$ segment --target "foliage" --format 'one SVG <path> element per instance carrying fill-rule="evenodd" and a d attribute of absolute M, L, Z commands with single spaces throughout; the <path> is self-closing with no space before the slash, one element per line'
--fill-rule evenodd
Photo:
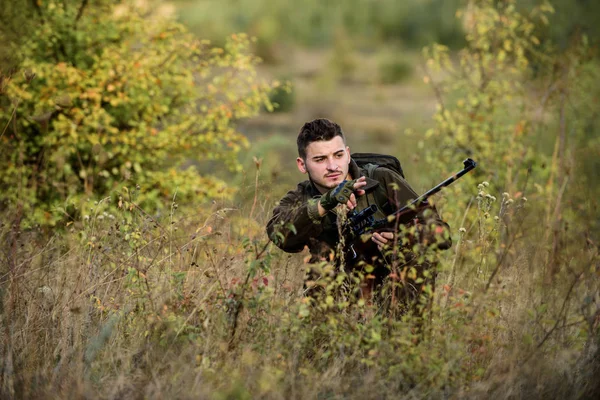
<path fill-rule="evenodd" d="M 304 297 L 305 254 L 285 254 L 269 244 L 263 229 L 281 186 L 282 164 L 295 156 L 284 152 L 284 139 L 276 136 L 258 139 L 259 159 L 248 153 L 245 165 L 254 173 L 253 186 L 240 182 L 241 202 L 217 201 L 190 210 L 192 193 L 185 190 L 185 181 L 194 179 L 194 171 L 168 197 L 155 194 L 153 186 L 130 184 L 113 194 L 89 201 L 62 230 L 22 229 L 14 220 L 15 208 L 0 211 L 0 326 L 0 397 L 213 398 L 596 398 L 600 390 L 596 377 L 600 368 L 600 260 L 596 203 L 597 179 L 599 69 L 584 39 L 563 52 L 538 45 L 530 16 L 517 12 L 514 1 L 477 0 L 469 3 L 463 14 L 471 24 L 465 48 L 456 56 L 440 45 L 426 50 L 425 73 L 439 104 L 434 127 L 421 142 L 431 171 L 453 172 L 466 155 L 479 161 L 477 170 L 443 192 L 436 205 L 453 229 L 453 249 L 442 253 L 426 249 L 440 264 L 435 286 L 426 286 L 421 300 L 423 318 L 402 312 L 391 302 L 379 307 L 359 298 L 355 278 L 337 274 L 329 260 L 313 266 L 321 275 L 314 282 L 325 290 L 317 300 Z M 32 130 L 17 118 L 1 140 Z M 156 168 L 154 179 L 176 183 L 182 175 Z M 400 274 L 393 275 L 385 289 L 391 294 Z M 71 113 L 73 108 L 61 107 L 54 118 Z M 262 176 L 260 168 L 269 168 L 280 175 Z M 162 212 L 156 214 L 154 202 L 139 200 L 155 197 Z M 16 120 L 21 131 L 10 131 Z M 94 183 L 90 198 L 99 190 Z M 546 4 L 539 11 L 551 12 Z"/>
<path fill-rule="evenodd" d="M 13 45 L 22 43 L 24 37 L 33 28 L 35 17 L 35 8 L 24 2 L 6 2 L 0 10 L 0 70 L 5 73 L 12 71 L 17 67 L 20 60 L 20 54 Z"/>
<path fill-rule="evenodd" d="M 598 316 L 597 306 L 589 307 L 589 300 L 598 296 L 597 271 L 597 228 L 588 221 L 597 217 L 597 209 L 588 205 L 580 190 L 586 184 L 585 194 L 596 191 L 595 186 L 578 165 L 577 154 L 595 143 L 590 137 L 597 115 L 588 105 L 598 100 L 599 88 L 597 84 L 600 71 L 586 40 L 576 41 L 563 53 L 540 42 L 534 20 L 548 21 L 547 15 L 553 12 L 552 6 L 544 1 L 527 14 L 519 13 L 514 0 L 495 1 L 470 1 L 460 16 L 465 20 L 467 46 L 453 58 L 445 46 L 434 45 L 424 50 L 425 81 L 431 84 L 437 100 L 436 125 L 426 135 L 428 161 L 441 170 L 468 156 L 480 162 L 473 179 L 486 180 L 478 185 L 478 193 L 464 212 L 458 213 L 456 202 L 465 200 L 464 185 L 457 185 L 440 202 L 451 225 L 460 227 L 461 233 L 454 258 L 445 271 L 447 288 L 451 294 L 455 286 L 473 288 L 473 319 L 488 312 L 507 320 L 517 310 L 527 309 L 530 317 L 522 317 L 522 323 L 537 325 L 533 332 L 508 327 L 501 323 L 490 330 L 495 338 L 504 334 L 520 336 L 532 355 L 525 358 L 528 363 L 559 328 L 571 324 L 582 329 L 554 343 L 553 350 L 580 352 L 583 360 L 590 356 L 585 347 L 597 342 L 597 328 L 588 322 Z M 498 357 L 483 376 L 490 377 L 518 361 Z M 504 384 L 487 383 L 485 393 L 497 393 L 515 386 L 516 379 Z M 505 289 L 512 286 L 517 301 L 505 296 Z M 528 291 L 519 292 L 518 285 L 527 285 Z M 577 214 L 568 208 L 578 203 Z"/>
<path fill-rule="evenodd" d="M 433 40 L 452 45 L 460 42 L 462 36 L 459 23 L 454 18 L 454 11 L 459 1 L 428 0 L 424 1 L 365 0 L 305 1 L 300 8 L 293 2 L 286 0 L 243 0 L 228 4 L 222 4 L 217 7 L 210 2 L 194 2 L 180 1 L 182 8 L 180 19 L 194 31 L 217 38 L 239 30 L 248 32 L 258 37 L 261 45 L 283 41 L 318 47 L 335 42 L 339 30 L 347 31 L 352 40 L 357 42 L 362 46 L 369 46 L 381 41 L 397 41 L 413 47 L 418 47 Z"/>
<path fill-rule="evenodd" d="M 400 43 L 409 48 L 416 48 L 436 42 L 454 49 L 464 45 L 464 26 L 455 17 L 455 10 L 468 4 L 469 0 L 336 0 L 324 2 L 315 0 L 304 1 L 301 8 L 290 0 L 244 0 L 216 5 L 209 1 L 178 0 L 181 10 L 180 19 L 195 32 L 218 40 L 233 32 L 246 31 L 257 37 L 261 54 L 271 54 L 268 48 L 274 49 L 281 42 L 320 47 L 333 43 L 337 30 L 342 29 L 362 48 L 371 48 L 382 43 Z M 600 39 L 600 32 L 595 22 L 598 11 L 598 3 L 586 0 L 555 0 L 551 1 L 557 13 L 543 17 L 547 22 L 535 22 L 541 29 L 539 35 L 540 42 L 550 41 L 559 44 L 563 49 L 569 47 L 569 38 L 584 33 L 595 43 Z M 520 13 L 527 14 L 539 4 L 539 0 L 520 0 L 515 4 Z"/>
<path fill-rule="evenodd" d="M 501 397 L 502 381 L 512 379 L 505 371 L 515 368 L 527 375 L 535 365 L 549 370 L 541 375 L 530 374 L 521 389 L 531 397 L 530 387 L 541 387 L 540 398 L 555 392 L 571 397 L 571 387 L 587 390 L 585 374 L 566 378 L 554 369 L 567 359 L 570 366 L 585 367 L 572 356 L 585 353 L 585 342 L 599 330 L 581 323 L 575 302 L 556 315 L 552 303 L 533 307 L 519 298 L 538 284 L 533 280 L 496 286 L 486 293 L 479 292 L 479 282 L 488 278 L 477 274 L 474 282 L 459 278 L 451 285 L 441 284 L 424 320 L 409 314 L 398 314 L 392 306 L 382 310 L 357 297 L 356 287 L 330 273 L 335 268 L 326 261 L 318 266 L 325 292 L 317 301 L 302 296 L 303 257 L 286 255 L 270 246 L 263 232 L 238 233 L 240 227 L 269 217 L 262 212 L 249 221 L 246 213 L 217 206 L 186 216 L 171 202 L 169 214 L 155 219 L 126 199 L 115 211 L 106 200 L 94 205 L 91 214 L 76 221 L 60 238 L 47 241 L 34 232 L 22 232 L 4 223 L 0 238 L 11 250 L 3 255 L 2 283 L 2 316 L 9 322 L 2 338 L 4 359 L 12 367 L 1 378 L 3 397 L 35 397 L 50 393 L 63 398 L 81 395 L 167 397 L 220 397 L 237 396 L 275 398 L 287 397 L 320 398 L 326 395 L 350 398 L 410 395 L 421 397 Z M 488 185 L 481 184 L 480 247 L 457 251 L 456 257 L 483 258 L 494 246 L 500 232 L 485 214 L 508 214 L 509 195 L 500 202 L 487 196 Z M 597 264 L 598 251 L 585 251 Z M 550 335 L 560 322 L 559 335 Z M 462 238 L 459 246 L 470 246 Z M 561 293 L 552 286 L 552 295 Z"/>
<path fill-rule="evenodd" d="M 547 40 L 552 42 L 562 49 L 568 49 L 571 45 L 571 40 L 582 35 L 587 36 L 591 42 L 597 44 L 600 39 L 600 29 L 596 22 L 597 16 L 600 12 L 600 4 L 597 2 L 593 2 L 585 0 L 553 0 L 551 3 L 556 12 L 547 17 L 547 24 L 544 24 L 540 39 L 543 41 Z M 517 4 L 521 11 L 530 9 L 537 4 L 537 0 L 521 0 Z"/>
<path fill-rule="evenodd" d="M 285 85 L 279 86 L 272 91 L 269 97 L 270 102 L 273 106 L 273 112 L 287 112 L 292 111 L 295 105 L 295 94 L 293 86 L 288 79 L 284 78 L 280 81 L 288 83 Z"/>
<path fill-rule="evenodd" d="M 4 204 L 18 205 L 28 222 L 53 225 L 66 216 L 73 217 L 82 200 L 94 196 L 100 199 L 121 186 L 152 188 L 138 198 L 140 203 L 159 207 L 161 198 L 171 198 L 176 194 L 182 200 L 200 200 L 230 195 L 232 189 L 210 175 L 201 176 L 192 168 L 184 169 L 190 159 L 215 160 L 234 170 L 240 170 L 236 155 L 247 146 L 247 139 L 235 129 L 236 121 L 256 114 L 262 104 L 271 107 L 268 97 L 270 85 L 258 82 L 254 68 L 257 60 L 247 52 L 250 41 L 246 35 L 232 35 L 223 48 L 210 47 L 208 42 L 194 39 L 184 27 L 168 19 L 156 17 L 127 2 L 117 7 L 111 2 L 102 2 L 90 7 L 75 8 L 77 3 L 45 2 L 38 6 L 41 23 L 20 49 L 23 59 L 20 67 L 23 72 L 7 78 L 2 99 L 3 111 L 0 121 L 3 128 L 2 189 L 5 193 Z"/>
<path fill-rule="evenodd" d="M 464 14 L 467 26 L 467 47 L 459 52 L 459 59 L 456 66 L 450 58 L 447 47 L 435 45 L 424 50 L 427 74 L 425 80 L 433 85 L 438 102 L 438 110 L 434 118 L 437 124 L 427 135 L 442 141 L 443 159 L 463 155 L 470 156 L 474 154 L 486 160 L 486 165 L 496 166 L 500 162 L 509 162 L 517 154 L 516 160 L 528 161 L 527 144 L 521 138 L 529 133 L 530 126 L 524 120 L 528 105 L 524 83 L 529 77 L 527 52 L 540 42 L 534 35 L 535 25 L 517 11 L 512 1 L 502 1 L 497 8 L 490 6 L 493 2 L 479 1 L 470 3 Z M 497 181 L 502 182 L 506 179 L 512 182 L 515 178 L 509 169 L 510 176 L 505 176 L 504 171 L 498 168 L 493 173 Z M 439 81 L 432 74 L 443 72 Z"/>

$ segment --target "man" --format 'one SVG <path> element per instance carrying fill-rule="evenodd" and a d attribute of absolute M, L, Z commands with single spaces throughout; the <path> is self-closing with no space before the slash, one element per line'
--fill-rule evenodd
<path fill-rule="evenodd" d="M 339 125 L 326 119 L 317 119 L 303 125 L 297 139 L 298 152 L 297 165 L 300 172 L 308 175 L 308 180 L 298 184 L 297 189 L 289 192 L 279 201 L 267 226 L 267 232 L 276 245 L 286 252 L 300 252 L 308 245 L 312 264 L 321 260 L 335 260 L 338 268 L 350 272 L 370 263 L 361 286 L 361 295 L 370 300 L 374 289 L 382 285 L 391 272 L 390 259 L 384 255 L 389 248 L 411 248 L 416 243 L 436 243 L 439 248 L 448 248 L 450 244 L 447 232 L 448 225 L 440 219 L 435 209 L 426 204 L 418 213 L 410 216 L 411 223 L 415 224 L 419 233 L 404 241 L 404 246 L 399 246 L 403 242 L 392 222 L 390 229 L 372 233 L 369 244 L 360 247 L 357 259 L 366 263 L 360 263 L 347 259 L 340 262 L 343 252 L 339 245 L 345 238 L 340 236 L 340 222 L 350 210 L 360 211 L 374 204 L 379 208 L 374 218 L 383 218 L 418 196 L 399 173 L 389 168 L 379 167 L 369 169 L 360 167 L 352 158 L 343 133 Z M 415 256 L 406 257 L 407 252 L 402 252 L 405 257 L 397 265 L 399 269 L 392 277 L 411 290 L 404 292 L 409 296 L 402 301 L 416 300 L 422 289 L 423 282 L 416 277 L 422 277 L 426 283 L 433 283 L 434 271 L 427 273 L 428 265 L 416 265 Z M 412 277 L 409 272 L 414 266 Z"/>

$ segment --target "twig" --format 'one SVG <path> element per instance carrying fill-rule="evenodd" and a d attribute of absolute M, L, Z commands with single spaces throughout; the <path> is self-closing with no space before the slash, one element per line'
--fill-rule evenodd
<path fill-rule="evenodd" d="M 260 170 L 260 163 L 259 161 L 255 159 L 255 161 L 257 168 L 255 176 L 255 189 L 253 202 L 249 216 L 250 221 L 251 220 L 254 212 L 257 201 L 258 187 L 258 182 Z"/>
<path fill-rule="evenodd" d="M 239 296 L 239 300 L 236 305 L 232 320 L 232 325 L 228 347 L 228 351 L 233 349 L 233 343 L 238 324 L 238 318 L 242 308 L 243 300 L 247 286 L 249 280 L 253 271 L 251 267 L 249 269 L 242 287 L 242 290 Z M 257 253 L 255 260 L 259 260 L 268 248 L 270 244 L 270 241 L 267 241 L 265 245 L 260 252 Z"/>
<path fill-rule="evenodd" d="M 226 293 L 220 277 L 218 271 L 218 269 L 215 263 L 209 250 L 207 248 L 206 253 L 207 255 L 211 264 L 212 265 L 215 272 L 215 274 L 217 278 L 217 282 L 218 282 L 222 292 L 225 297 Z"/>
<path fill-rule="evenodd" d="M 447 294 L 444 304 L 444 308 L 446 307 L 451 294 L 453 289 L 454 284 L 456 277 L 456 266 L 460 251 L 461 246 L 461 242 L 460 240 L 457 242 L 455 254 L 452 266 L 448 280 L 448 286 L 450 287 L 450 291 Z M 470 209 L 473 202 L 473 197 L 471 197 L 464 214 L 461 223 L 461 227 L 463 227 L 466 220 L 467 215 Z"/>
<path fill-rule="evenodd" d="M 39 5 L 37 0 L 30 0 L 31 3 L 38 14 L 42 22 L 43 25 L 44 21 L 44 20 L 42 11 L 40 5 Z"/>
<path fill-rule="evenodd" d="M 0 135 L 0 139 L 3 137 L 9 126 L 15 117 L 16 111 L 18 107 L 20 99 L 16 101 L 16 103 L 13 110 L 11 115 L 5 127 Z"/>
<path fill-rule="evenodd" d="M 504 261 L 506 255 L 508 254 L 509 250 L 512 246 L 517 238 L 516 232 L 512 238 L 509 244 L 505 247 L 505 251 L 502 254 L 490 276 L 484 290 L 484 293 L 488 291 L 491 285 L 493 280 L 499 271 Z M 525 219 L 521 219 L 519 225 L 516 230 L 517 233 L 523 225 Z"/>
<path fill-rule="evenodd" d="M 537 352 L 549 338 L 552 334 L 557 328 L 561 321 L 560 317 L 563 313 L 565 309 L 569 299 L 577 283 L 583 274 L 582 272 L 576 276 L 571 285 L 564 300 L 560 311 L 557 319 L 553 327 L 548 331 L 544 337 L 538 344 L 534 350 L 527 357 L 523 362 L 525 365 Z"/>
<path fill-rule="evenodd" d="M 79 8 L 77 15 L 75 19 L 75 27 L 83 15 L 85 7 L 87 6 L 88 2 L 88 0 L 82 0 L 82 2 Z"/>

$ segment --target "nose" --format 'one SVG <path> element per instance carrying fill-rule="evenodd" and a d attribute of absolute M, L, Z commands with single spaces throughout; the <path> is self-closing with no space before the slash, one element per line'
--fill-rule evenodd
<path fill-rule="evenodd" d="M 328 162 L 327 169 L 331 171 L 335 171 L 339 168 L 337 164 L 336 165 L 333 159 L 328 159 Z"/>

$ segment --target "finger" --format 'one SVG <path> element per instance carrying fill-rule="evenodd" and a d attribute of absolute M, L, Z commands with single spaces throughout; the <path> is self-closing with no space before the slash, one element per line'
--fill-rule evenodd
<path fill-rule="evenodd" d="M 353 184 L 353 188 L 356 190 L 367 185 L 367 182 L 364 180 L 358 180 Z"/>
<path fill-rule="evenodd" d="M 349 199 L 346 204 L 348 208 L 348 209 L 352 210 L 353 209 L 356 207 L 356 199 L 352 193 Z"/>
<path fill-rule="evenodd" d="M 383 236 L 379 233 L 374 233 L 373 236 L 374 240 L 378 243 L 382 244 L 386 244 L 388 242 L 387 238 Z"/>
<path fill-rule="evenodd" d="M 372 237 L 373 242 L 377 245 L 378 249 L 381 250 L 385 247 L 385 243 L 383 243 L 379 240 L 378 240 L 374 237 Z"/>
<path fill-rule="evenodd" d="M 353 192 L 350 196 L 349 200 L 355 207 L 357 203 L 356 197 L 354 193 Z"/>
<path fill-rule="evenodd" d="M 379 247 L 383 246 L 384 244 L 379 241 L 379 240 L 374 237 L 371 240 Z"/>
<path fill-rule="evenodd" d="M 377 244 L 379 245 L 379 241 L 376 235 L 377 234 L 373 234 L 371 237 L 371 241 L 372 241 Z"/>
<path fill-rule="evenodd" d="M 392 232 L 381 232 L 381 236 L 382 236 L 387 239 L 392 240 L 394 239 L 394 233 Z"/>

